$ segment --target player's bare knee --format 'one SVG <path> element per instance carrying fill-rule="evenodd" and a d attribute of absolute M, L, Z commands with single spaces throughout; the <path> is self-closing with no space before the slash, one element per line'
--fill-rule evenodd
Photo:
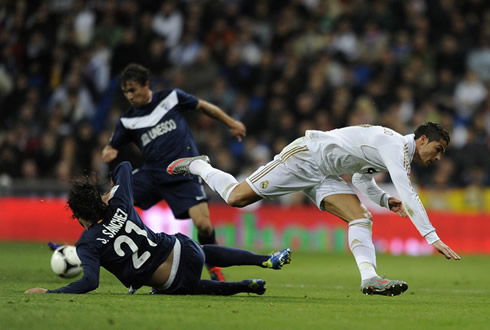
<path fill-rule="evenodd" d="M 227 199 L 227 203 L 231 206 L 241 208 L 251 204 L 261 199 L 261 197 L 256 194 L 250 187 L 246 182 L 242 182 L 233 189 L 230 193 Z"/>
<path fill-rule="evenodd" d="M 249 204 L 245 198 L 239 194 L 233 194 L 233 193 L 228 197 L 228 201 L 227 202 L 229 206 L 240 208 L 247 206 Z"/>
<path fill-rule="evenodd" d="M 362 216 L 366 219 L 373 221 L 373 217 L 371 213 L 371 211 L 370 213 L 366 206 L 362 204 L 361 203 L 362 210 L 363 208 L 364 216 Z"/>
<path fill-rule="evenodd" d="M 365 213 L 365 218 L 371 221 L 373 221 L 373 217 L 372 215 L 369 211 Z"/>
<path fill-rule="evenodd" d="M 324 210 L 328 211 L 333 208 L 331 207 L 335 205 L 334 204 L 330 202 L 325 198 L 321 201 L 321 208 Z"/>
<path fill-rule="evenodd" d="M 203 222 L 194 222 L 195 225 L 198 232 L 199 233 L 204 235 L 208 235 L 209 234 L 213 231 L 213 227 L 211 223 L 209 221 L 205 222 L 205 221 Z"/>
<path fill-rule="evenodd" d="M 209 217 L 205 216 L 199 216 L 201 217 L 196 217 L 192 218 L 194 224 L 198 232 L 205 235 L 212 232 L 213 228 Z"/>

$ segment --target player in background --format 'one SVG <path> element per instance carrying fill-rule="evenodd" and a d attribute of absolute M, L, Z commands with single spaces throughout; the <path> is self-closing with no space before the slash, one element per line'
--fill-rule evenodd
<path fill-rule="evenodd" d="M 110 192 L 101 197 L 96 186 L 88 183 L 88 178 L 84 177 L 74 180 L 68 196 L 68 205 L 74 216 L 85 229 L 76 245 L 77 253 L 82 263 L 84 273 L 82 278 L 64 287 L 52 290 L 37 288 L 28 289 L 25 293 L 85 293 L 98 288 L 100 265 L 112 273 L 133 293 L 143 286 L 152 286 L 152 294 L 186 294 L 231 295 L 241 292 L 247 292 L 262 295 L 265 291 L 265 281 L 260 279 L 246 280 L 238 282 L 230 282 L 207 280 L 201 280 L 201 273 L 205 261 L 224 267 L 236 265 L 256 265 L 264 268 L 281 269 L 283 265 L 290 262 L 290 249 L 285 249 L 270 255 L 258 255 L 248 251 L 215 245 L 199 245 L 188 237 L 182 234 L 169 235 L 164 233 L 155 233 L 144 225 L 133 205 L 132 168 L 130 162 L 124 161 L 117 166 L 111 175 L 114 185 Z"/>
<path fill-rule="evenodd" d="M 231 134 L 240 141 L 246 134 L 245 126 L 240 122 L 233 119 L 215 105 L 199 99 L 178 89 L 171 89 L 153 92 L 150 87 L 150 74 L 146 68 L 138 64 L 129 64 L 121 73 L 121 89 L 131 106 L 129 110 L 121 116 L 109 143 L 102 151 L 102 160 L 108 164 L 118 156 L 118 148 L 127 143 L 134 142 L 142 152 L 144 159 L 142 167 L 134 171 L 133 175 L 134 197 L 135 205 L 145 210 L 153 206 L 161 200 L 165 200 L 171 209 L 176 219 L 184 219 L 191 218 L 198 231 L 198 240 L 200 244 L 217 244 L 214 229 L 211 223 L 206 195 L 200 178 L 194 177 L 173 177 L 167 174 L 166 169 L 169 163 L 177 158 L 195 156 L 199 154 L 190 129 L 183 115 L 184 112 L 196 110 L 224 123 L 230 130 Z M 206 263 L 211 279 L 220 280 L 225 280 L 220 268 Z"/>
<path fill-rule="evenodd" d="M 232 175 L 211 167 L 208 156 L 178 159 L 171 163 L 167 170 L 170 174 L 177 175 L 193 174 L 199 176 L 230 205 L 236 207 L 243 207 L 264 198 L 270 199 L 296 191 L 303 191 L 321 210 L 330 212 L 348 223 L 348 242 L 361 274 L 361 291 L 366 294 L 397 295 L 407 290 L 408 285 L 402 281 L 385 279 L 377 275 L 375 248 L 372 239 L 372 215 L 360 201 L 354 191 L 339 175 L 352 174 L 352 184 L 377 204 L 387 208 L 403 217 L 409 217 L 422 236 L 438 251 L 448 259 L 460 260 L 460 256 L 439 239 L 418 196 L 410 182 L 411 161 L 427 166 L 439 160 L 450 142 L 449 134 L 439 125 L 430 122 L 418 127 L 413 134 L 403 136 L 391 129 L 379 126 L 362 125 L 326 131 L 307 130 L 305 136 L 297 139 L 283 149 L 272 161 L 258 169 L 240 184 Z M 388 172 L 399 195 L 400 199 L 391 196 L 376 185 L 374 177 L 378 172 Z"/>

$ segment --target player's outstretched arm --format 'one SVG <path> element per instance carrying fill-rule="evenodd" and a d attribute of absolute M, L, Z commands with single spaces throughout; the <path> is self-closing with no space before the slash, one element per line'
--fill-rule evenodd
<path fill-rule="evenodd" d="M 46 293 L 47 291 L 47 289 L 41 288 L 32 288 L 27 290 L 23 293 Z"/>
<path fill-rule="evenodd" d="M 435 249 L 440 253 L 444 255 L 446 259 L 450 259 L 459 260 L 462 258 L 456 253 L 448 246 L 440 240 L 439 240 L 437 241 L 436 241 L 432 244 Z"/>
<path fill-rule="evenodd" d="M 199 100 L 199 102 L 196 109 L 204 113 L 212 118 L 220 121 L 227 125 L 232 135 L 237 138 L 238 141 L 242 141 L 242 138 L 246 136 L 246 129 L 243 123 L 239 121 L 235 120 L 228 115 L 221 109 L 217 106 L 213 104 L 203 100 Z"/>

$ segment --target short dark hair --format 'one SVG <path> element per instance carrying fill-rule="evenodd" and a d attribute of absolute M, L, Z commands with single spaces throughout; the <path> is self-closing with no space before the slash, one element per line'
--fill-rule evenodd
<path fill-rule="evenodd" d="M 429 122 L 421 125 L 414 131 L 415 136 L 415 140 L 424 135 L 428 138 L 429 142 L 435 141 L 439 141 L 443 138 L 448 146 L 450 142 L 450 137 L 448 132 L 438 124 L 433 122 Z"/>
<path fill-rule="evenodd" d="M 136 63 L 130 63 L 123 69 L 120 75 L 121 85 L 125 85 L 127 81 L 133 81 L 137 82 L 141 85 L 144 85 L 150 78 L 150 74 L 148 69 L 141 65 Z"/>
<path fill-rule="evenodd" d="M 71 180 L 70 182 L 72 186 L 69 192 L 67 204 L 73 214 L 73 218 L 83 219 L 93 223 L 103 218 L 107 209 L 107 205 L 103 202 L 99 191 L 95 185 L 89 183 L 89 176 L 82 176 Z"/>

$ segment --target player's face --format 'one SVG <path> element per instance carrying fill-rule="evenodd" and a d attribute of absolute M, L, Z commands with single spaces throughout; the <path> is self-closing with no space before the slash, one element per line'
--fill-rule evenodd
<path fill-rule="evenodd" d="M 122 91 L 129 102 L 132 106 L 136 107 L 140 107 L 146 104 L 150 101 L 151 94 L 149 86 L 149 82 L 147 80 L 146 84 L 142 85 L 135 81 L 129 80 L 122 84 L 121 87 Z"/>
<path fill-rule="evenodd" d="M 443 139 L 437 141 L 433 141 L 429 142 L 428 138 L 422 135 L 420 144 L 417 147 L 417 155 L 416 160 L 422 165 L 426 167 L 441 159 L 442 154 L 444 153 L 447 147 L 447 142 Z"/>

